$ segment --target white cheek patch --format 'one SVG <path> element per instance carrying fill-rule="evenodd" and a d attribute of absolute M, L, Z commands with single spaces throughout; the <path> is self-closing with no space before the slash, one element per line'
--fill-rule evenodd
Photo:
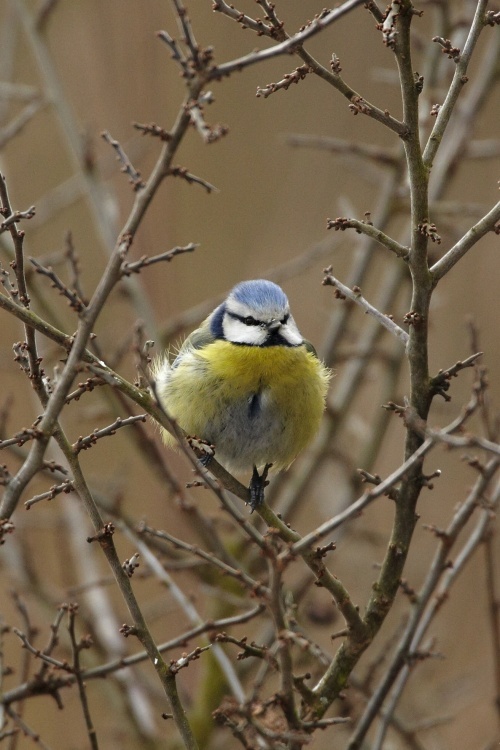
<path fill-rule="evenodd" d="M 292 317 L 290 317 L 287 323 L 281 327 L 279 332 L 282 337 L 292 346 L 298 346 L 303 343 L 303 338 L 300 333 Z"/>
<path fill-rule="evenodd" d="M 251 325 L 247 325 L 239 320 L 226 315 L 223 320 L 223 333 L 226 340 L 235 343 L 259 346 L 263 345 L 267 336 L 267 331 L 259 326 Z"/>

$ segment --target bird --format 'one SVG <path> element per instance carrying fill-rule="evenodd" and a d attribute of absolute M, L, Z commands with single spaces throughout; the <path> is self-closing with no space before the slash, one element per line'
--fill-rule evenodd
<path fill-rule="evenodd" d="M 151 367 L 157 398 L 169 417 L 175 420 L 188 436 L 197 438 L 214 446 L 216 459 L 231 473 L 253 471 L 249 489 L 251 512 L 263 502 L 268 468 L 286 469 L 315 436 L 323 414 L 331 372 L 319 359 L 312 344 L 302 337 L 291 313 L 288 298 L 280 286 L 267 279 L 241 281 L 229 293 L 227 297 L 182 344 L 173 362 L 165 355 L 156 359 Z M 178 440 L 164 428 L 160 428 L 164 442 L 174 448 Z"/>

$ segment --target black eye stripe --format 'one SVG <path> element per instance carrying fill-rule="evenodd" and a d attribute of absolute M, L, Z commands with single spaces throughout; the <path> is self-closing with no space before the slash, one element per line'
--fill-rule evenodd
<path fill-rule="evenodd" d="M 246 325 L 251 326 L 260 326 L 262 323 L 251 316 L 241 316 L 235 313 L 227 311 L 227 313 L 230 317 L 239 321 Z"/>
<path fill-rule="evenodd" d="M 262 326 L 263 322 L 256 319 L 251 316 L 242 316 L 232 312 L 226 311 L 226 312 L 230 317 L 239 321 L 248 326 Z M 280 322 L 282 325 L 286 325 L 290 317 L 290 313 L 286 313 Z"/>

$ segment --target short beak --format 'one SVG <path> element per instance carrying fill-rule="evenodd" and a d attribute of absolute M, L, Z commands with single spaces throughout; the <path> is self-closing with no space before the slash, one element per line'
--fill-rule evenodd
<path fill-rule="evenodd" d="M 279 330 L 281 326 L 281 322 L 279 320 L 273 319 L 267 324 L 267 327 L 270 333 L 274 333 L 278 331 Z"/>

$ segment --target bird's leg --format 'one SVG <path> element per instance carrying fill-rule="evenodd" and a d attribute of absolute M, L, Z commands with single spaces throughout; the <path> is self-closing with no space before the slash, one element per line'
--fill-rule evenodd
<path fill-rule="evenodd" d="M 205 454 L 199 458 L 200 463 L 202 464 L 204 468 L 208 468 L 210 463 L 211 463 L 213 456 L 214 455 L 207 454 L 208 453 Z"/>
<path fill-rule="evenodd" d="M 251 513 L 264 501 L 264 492 L 265 488 L 269 483 L 267 480 L 267 476 L 272 464 L 266 464 L 261 475 L 260 476 L 256 467 L 254 464 L 252 476 L 249 487 Z"/>

